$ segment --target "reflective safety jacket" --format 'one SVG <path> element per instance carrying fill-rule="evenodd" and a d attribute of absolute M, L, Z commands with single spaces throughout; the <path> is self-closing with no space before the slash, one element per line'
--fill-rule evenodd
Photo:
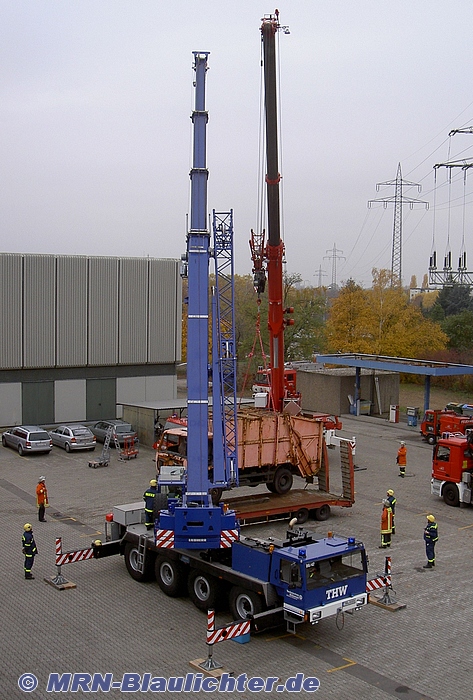
<path fill-rule="evenodd" d="M 26 556 L 34 556 L 37 554 L 37 550 L 35 540 L 32 532 L 24 532 L 22 539 L 22 545 L 23 551 Z"/>
<path fill-rule="evenodd" d="M 395 506 L 397 501 L 395 497 L 393 496 L 387 496 L 386 501 L 387 499 L 390 503 L 390 506 L 393 514 L 394 516 L 395 510 Z"/>
<path fill-rule="evenodd" d="M 392 534 L 392 511 L 390 507 L 384 506 L 381 517 L 381 534 Z"/>
<path fill-rule="evenodd" d="M 145 502 L 145 510 L 152 512 L 154 508 L 154 504 L 155 498 L 157 492 L 157 488 L 150 486 L 143 495 L 143 498 Z"/>
<path fill-rule="evenodd" d="M 424 531 L 424 541 L 429 542 L 435 543 L 438 539 L 438 526 L 436 522 L 429 522 Z"/>

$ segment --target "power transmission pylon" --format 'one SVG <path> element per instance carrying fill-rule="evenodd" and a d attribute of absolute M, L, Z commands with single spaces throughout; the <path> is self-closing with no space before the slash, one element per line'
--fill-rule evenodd
<path fill-rule="evenodd" d="M 391 272 L 394 279 L 398 279 L 399 283 L 402 284 L 402 210 L 404 204 L 409 204 L 411 209 L 417 204 L 424 204 L 427 210 L 429 206 L 428 202 L 407 197 L 403 193 L 403 187 L 417 187 L 419 193 L 421 190 L 421 185 L 416 183 L 410 182 L 402 179 L 401 169 L 401 165 L 399 162 L 396 178 L 395 180 L 379 183 L 376 186 L 376 192 L 383 186 L 395 186 L 395 192 L 394 197 L 389 197 L 371 200 L 367 203 L 369 207 L 374 203 L 382 202 L 386 209 L 389 203 L 394 203 L 394 222 L 393 231 Z"/>
<path fill-rule="evenodd" d="M 321 265 L 320 264 L 317 272 L 313 275 L 318 277 L 318 283 L 317 288 L 321 289 L 322 287 L 322 277 L 325 277 L 327 273 L 323 270 L 322 269 Z"/>
<path fill-rule="evenodd" d="M 337 254 L 343 252 L 337 249 L 335 242 L 332 249 L 326 250 L 326 253 L 331 253 L 331 256 L 324 256 L 324 259 L 332 259 L 332 276 L 331 289 L 336 291 L 337 287 L 337 281 L 336 270 L 337 260 L 341 259 L 345 260 L 346 258 L 344 256 L 340 256 Z"/>

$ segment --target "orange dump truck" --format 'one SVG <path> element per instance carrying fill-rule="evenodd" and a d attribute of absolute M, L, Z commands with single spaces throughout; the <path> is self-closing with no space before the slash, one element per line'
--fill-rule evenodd
<path fill-rule="evenodd" d="M 294 475 L 302 476 L 310 484 L 325 464 L 328 464 L 327 449 L 323 435 L 325 423 L 323 419 L 251 409 L 239 409 L 237 417 L 238 427 L 238 462 L 240 486 L 254 486 L 265 483 L 271 492 L 281 494 L 288 492 L 292 486 Z M 158 469 L 161 465 L 185 464 L 187 451 L 187 428 L 182 426 L 165 430 L 157 446 L 156 461 Z M 209 432 L 209 472 L 212 479 L 212 434 Z"/>

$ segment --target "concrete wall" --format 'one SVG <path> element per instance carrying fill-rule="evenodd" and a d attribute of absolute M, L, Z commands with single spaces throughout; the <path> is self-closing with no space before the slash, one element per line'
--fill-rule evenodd
<path fill-rule="evenodd" d="M 317 411 L 340 415 L 348 413 L 350 409 L 349 394 L 354 398 L 355 392 L 355 369 L 346 368 L 327 370 L 319 370 L 297 369 L 297 387 L 302 395 L 302 409 L 309 411 Z M 375 372 L 363 370 L 361 373 L 360 382 L 361 389 L 359 398 L 371 402 L 371 414 L 389 414 L 389 405 L 399 405 L 399 374 L 388 372 Z M 376 379 L 378 384 L 381 402 L 381 412 L 379 408 L 376 387 Z"/>

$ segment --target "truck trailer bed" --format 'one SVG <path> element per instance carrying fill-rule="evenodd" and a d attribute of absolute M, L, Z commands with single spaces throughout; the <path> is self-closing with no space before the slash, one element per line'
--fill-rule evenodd
<path fill-rule="evenodd" d="M 299 524 L 305 523 L 310 516 L 318 520 L 326 520 L 330 513 L 330 506 L 352 507 L 353 499 L 313 489 L 306 489 L 294 489 L 283 495 L 269 493 L 265 494 L 226 498 L 224 493 L 223 501 L 236 512 L 241 524 L 258 523 L 284 519 L 292 517 L 297 517 Z"/>

